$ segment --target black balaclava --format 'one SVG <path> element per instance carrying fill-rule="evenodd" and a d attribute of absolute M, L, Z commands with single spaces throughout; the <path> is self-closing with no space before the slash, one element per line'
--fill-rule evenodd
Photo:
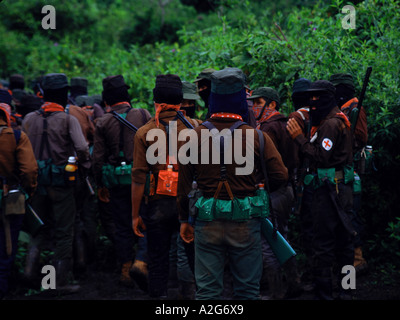
<path fill-rule="evenodd" d="M 355 91 L 354 86 L 353 86 L 346 84 L 339 84 L 335 86 L 336 90 L 336 92 L 335 96 L 336 102 L 339 107 L 343 106 L 346 102 L 352 99 L 355 95 Z"/>
<path fill-rule="evenodd" d="M 297 92 L 299 93 L 295 93 L 292 95 L 292 99 L 295 110 L 306 107 L 309 107 L 309 103 L 310 99 L 309 94 L 306 92 Z"/>
<path fill-rule="evenodd" d="M 106 90 L 102 92 L 102 98 L 104 102 L 111 106 L 117 103 L 122 102 L 130 102 L 130 98 L 127 87 L 118 87 L 120 88 L 115 88 Z"/>
<path fill-rule="evenodd" d="M 206 87 L 208 88 L 201 91 L 198 92 L 198 93 L 205 104 L 205 107 L 208 108 L 209 102 L 209 98 L 211 91 L 211 81 L 206 79 L 203 79 L 199 81 L 198 86 L 200 87 L 204 85 L 208 86 Z"/>
<path fill-rule="evenodd" d="M 44 101 L 47 102 L 53 102 L 61 105 L 65 108 L 68 102 L 68 94 L 69 88 L 67 87 L 63 87 L 65 88 L 55 89 L 50 89 L 44 90 Z"/>
<path fill-rule="evenodd" d="M 195 116 L 195 112 L 196 108 L 195 106 L 191 106 L 189 107 L 181 107 L 181 110 L 184 110 L 186 114 L 186 116 L 191 117 L 189 118 L 194 118 Z"/>
<path fill-rule="evenodd" d="M 335 96 L 332 92 L 323 91 L 313 94 L 315 96 L 319 96 L 319 100 L 310 100 L 309 103 L 310 107 L 310 111 L 311 125 L 314 126 L 318 126 L 321 122 L 329 113 L 336 105 Z"/>
<path fill-rule="evenodd" d="M 22 115 L 22 117 L 29 113 L 39 109 L 43 103 L 42 99 L 33 94 L 29 94 L 22 97 L 20 102 L 21 102 L 19 106 L 15 106 L 18 113 Z"/>

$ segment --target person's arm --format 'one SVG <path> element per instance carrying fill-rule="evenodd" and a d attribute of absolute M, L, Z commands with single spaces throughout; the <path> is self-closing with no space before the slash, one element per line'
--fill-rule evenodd
<path fill-rule="evenodd" d="M 38 166 L 34 155 L 31 143 L 27 135 L 23 132 L 21 132 L 21 136 L 18 144 L 16 148 L 16 154 L 17 164 L 20 172 L 21 184 L 22 186 L 28 194 L 32 195 L 37 187 Z"/>
<path fill-rule="evenodd" d="M 140 237 L 144 237 L 143 233 L 140 231 L 146 229 L 142 219 L 139 214 L 141 202 L 144 194 L 145 184 L 137 183 L 132 181 L 131 190 L 132 194 L 131 199 L 132 197 L 132 227 L 135 234 Z"/>

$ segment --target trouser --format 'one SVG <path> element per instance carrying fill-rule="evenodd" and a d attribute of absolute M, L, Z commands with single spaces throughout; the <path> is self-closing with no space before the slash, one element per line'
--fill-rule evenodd
<path fill-rule="evenodd" d="M 304 185 L 303 194 L 300 213 L 301 227 L 302 246 L 305 254 L 307 258 L 311 260 L 312 256 L 312 250 L 313 228 L 313 217 L 311 208 L 312 208 L 313 193 L 314 189 L 313 186 L 308 186 Z"/>
<path fill-rule="evenodd" d="M 53 237 L 55 243 L 54 254 L 54 260 L 72 260 L 73 254 L 74 220 L 75 222 L 76 209 L 75 204 L 74 191 L 73 187 L 46 187 L 47 195 L 35 195 L 32 199 L 32 207 L 38 214 L 46 226 L 32 239 L 32 244 L 37 246 L 42 249 L 47 245 L 46 241 Z"/>
<path fill-rule="evenodd" d="M 317 291 L 320 286 L 327 288 L 332 280 L 330 271 L 336 262 L 340 274 L 343 266 L 348 265 L 353 265 L 354 255 L 354 251 L 353 238 L 344 226 L 335 207 L 332 202 L 327 187 L 322 187 L 314 190 L 313 203 L 312 207 L 314 219 L 313 238 L 313 244 L 314 254 L 313 261 L 314 273 L 316 276 L 316 285 Z M 339 191 L 338 196 L 338 204 L 343 208 L 345 213 L 351 217 L 353 204 L 352 193 L 352 189 L 351 185 L 346 185 L 340 182 L 337 187 Z M 324 290 L 324 296 L 330 295 L 329 290 Z"/>
<path fill-rule="evenodd" d="M 77 245 L 84 245 L 87 246 L 88 256 L 90 262 L 94 258 L 97 235 L 97 200 L 95 195 L 90 193 L 86 182 L 81 176 L 78 180 L 77 185 L 75 189 L 76 215 L 75 232 L 75 240 L 77 243 Z M 77 236 L 80 240 L 84 240 L 84 243 L 82 244 L 81 241 L 77 241 Z"/>
<path fill-rule="evenodd" d="M 147 239 L 148 265 L 148 279 L 149 295 L 152 297 L 159 297 L 167 295 L 169 272 L 169 259 L 172 235 L 179 231 L 179 224 L 175 197 L 171 197 L 171 198 L 149 201 L 147 209 L 141 216 L 146 227 Z"/>
<path fill-rule="evenodd" d="M 136 254 L 136 258 L 147 263 L 146 251 L 147 241 L 146 235 L 144 238 L 138 237 L 134 234 L 132 226 L 132 215 L 131 192 L 131 185 L 127 186 L 118 186 L 110 189 L 110 208 L 115 226 L 115 247 L 118 261 L 122 264 L 133 260 Z M 135 253 L 135 245 L 137 242 L 137 250 Z M 143 210 L 143 205 L 140 210 Z"/>
<path fill-rule="evenodd" d="M 196 220 L 195 229 L 195 276 L 197 288 L 196 299 L 201 300 L 207 300 L 220 299 L 223 292 L 224 269 L 227 257 L 229 265 L 233 280 L 233 291 L 234 299 L 242 299 L 253 300 L 260 299 L 260 282 L 262 270 L 261 231 L 260 219 L 256 218 L 241 222 L 216 220 L 209 222 Z"/>
<path fill-rule="evenodd" d="M 20 232 L 23 220 L 24 215 L 14 215 L 9 218 L 10 224 L 10 228 L 12 248 L 11 256 L 7 256 L 6 244 L 6 240 L 4 227 L 3 222 L 1 218 L 1 208 L 0 210 L 0 300 L 6 295 L 9 289 L 9 279 L 10 275 L 14 262 L 17 251 L 18 240 L 19 232 Z"/>

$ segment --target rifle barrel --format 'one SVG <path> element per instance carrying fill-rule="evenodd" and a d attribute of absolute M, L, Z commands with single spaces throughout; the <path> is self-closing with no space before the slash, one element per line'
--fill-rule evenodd
<path fill-rule="evenodd" d="M 115 118 L 131 130 L 136 133 L 138 129 L 128 121 L 120 116 L 117 112 L 113 111 L 111 111 L 114 117 Z"/>
<path fill-rule="evenodd" d="M 186 119 L 180 111 L 177 111 L 177 116 L 185 125 L 187 127 L 191 129 L 194 129 L 193 125 Z"/>
<path fill-rule="evenodd" d="M 362 89 L 360 94 L 358 103 L 357 107 L 358 109 L 354 126 L 352 128 L 352 133 L 354 133 L 359 117 L 363 101 L 365 96 L 366 90 L 369 80 L 372 71 L 372 67 L 370 66 L 369 66 L 366 71 Z"/>

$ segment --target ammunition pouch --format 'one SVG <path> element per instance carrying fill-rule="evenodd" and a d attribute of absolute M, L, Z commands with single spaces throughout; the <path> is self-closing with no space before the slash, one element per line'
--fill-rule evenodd
<path fill-rule="evenodd" d="M 54 165 L 51 158 L 46 160 L 37 160 L 38 168 L 38 186 L 40 187 L 57 186 L 62 187 L 66 186 L 65 177 L 65 165 Z"/>
<path fill-rule="evenodd" d="M 245 221 L 254 218 L 266 218 L 269 212 L 268 198 L 264 189 L 265 194 L 258 192 L 256 196 L 240 199 L 235 197 L 233 200 L 223 200 L 214 198 L 206 198 L 202 196 L 196 201 L 195 206 L 198 210 L 197 219 L 204 221 L 222 220 L 241 221 Z"/>
<path fill-rule="evenodd" d="M 102 168 L 102 179 L 103 185 L 107 188 L 111 188 L 120 185 L 131 185 L 131 176 L 132 164 L 127 165 L 123 166 L 116 166 L 109 164 L 105 164 Z"/>
<path fill-rule="evenodd" d="M 188 196 L 189 200 L 189 216 L 193 218 L 196 218 L 198 215 L 199 210 L 197 206 L 196 205 L 197 201 L 203 196 L 203 192 L 199 189 L 193 189 L 189 192 Z"/>
<path fill-rule="evenodd" d="M 326 183 L 334 185 L 340 182 L 342 182 L 345 184 L 353 183 L 355 179 L 355 173 L 353 165 L 347 165 L 343 167 L 343 170 L 337 170 L 334 168 L 318 168 L 316 174 L 309 174 L 305 176 L 304 180 L 304 184 L 308 186 L 312 185 L 315 190 L 325 185 L 325 181 Z"/>

